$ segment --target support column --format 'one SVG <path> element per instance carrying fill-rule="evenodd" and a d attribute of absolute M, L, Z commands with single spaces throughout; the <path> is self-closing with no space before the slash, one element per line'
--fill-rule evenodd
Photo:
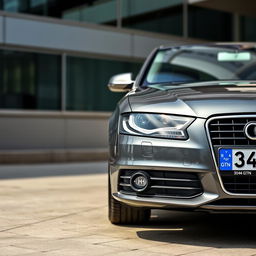
<path fill-rule="evenodd" d="M 117 23 L 117 27 L 120 28 L 122 27 L 122 0 L 116 0 L 116 9 Z"/>
<path fill-rule="evenodd" d="M 67 58 L 66 53 L 62 53 L 61 58 L 61 111 L 66 111 L 66 89 L 67 81 L 66 83 L 67 78 L 66 73 L 67 75 L 67 64 L 66 66 Z"/>
<path fill-rule="evenodd" d="M 240 41 L 240 18 L 239 14 L 235 13 L 233 15 L 233 41 Z"/>
<path fill-rule="evenodd" d="M 188 0 L 183 0 L 183 14 L 182 12 L 183 22 L 182 20 L 183 24 L 183 36 L 184 38 L 188 38 Z"/>

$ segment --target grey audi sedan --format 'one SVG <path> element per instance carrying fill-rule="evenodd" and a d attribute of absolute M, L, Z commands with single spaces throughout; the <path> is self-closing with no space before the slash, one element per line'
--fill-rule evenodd
<path fill-rule="evenodd" d="M 152 52 L 145 62 L 137 78 L 134 82 L 130 73 L 113 76 L 108 84 L 111 91 L 128 92 L 120 101 L 110 119 L 109 130 L 109 218 L 111 222 L 117 224 L 140 223 L 150 219 L 150 209 L 187 210 L 217 212 L 256 212 L 256 44 L 247 43 L 229 44 L 190 45 L 173 47 L 160 47 Z"/>

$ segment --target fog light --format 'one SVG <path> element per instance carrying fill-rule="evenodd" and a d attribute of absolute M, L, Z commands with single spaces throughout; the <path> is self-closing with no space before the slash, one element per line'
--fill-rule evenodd
<path fill-rule="evenodd" d="M 144 172 L 138 172 L 134 174 L 133 174 L 131 178 L 131 185 L 132 189 L 138 192 L 142 192 L 142 191 L 146 190 L 149 185 L 150 177 Z"/>

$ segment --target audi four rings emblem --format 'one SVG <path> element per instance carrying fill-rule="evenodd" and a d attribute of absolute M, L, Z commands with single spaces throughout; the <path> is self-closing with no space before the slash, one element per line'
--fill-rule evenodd
<path fill-rule="evenodd" d="M 256 122 L 250 122 L 246 124 L 244 130 L 244 132 L 247 138 L 249 138 L 251 140 L 256 140 Z"/>

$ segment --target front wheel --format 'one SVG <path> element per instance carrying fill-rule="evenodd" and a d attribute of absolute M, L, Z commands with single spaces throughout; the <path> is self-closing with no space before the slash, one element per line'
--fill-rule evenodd
<path fill-rule="evenodd" d="M 108 186 L 108 201 L 109 219 L 112 224 L 141 224 L 147 222 L 150 218 L 150 209 L 144 209 L 136 207 L 132 207 L 119 202 L 115 199 L 113 197 L 111 193 L 110 181 L 109 179 Z"/>

